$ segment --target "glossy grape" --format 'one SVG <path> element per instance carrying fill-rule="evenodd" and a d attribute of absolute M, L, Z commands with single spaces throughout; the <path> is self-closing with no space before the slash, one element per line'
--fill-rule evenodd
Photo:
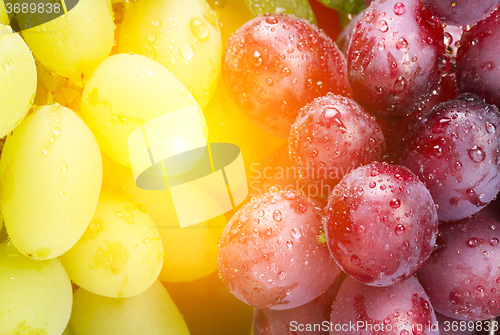
<path fill-rule="evenodd" d="M 223 77 L 229 93 L 241 110 L 249 114 L 250 118 L 260 126 L 275 135 L 284 138 L 288 136 L 290 126 L 296 118 L 299 109 L 317 97 L 330 92 L 348 96 L 352 94 L 347 80 L 345 59 L 331 39 L 317 28 L 305 20 L 286 15 L 275 15 L 271 16 L 260 16 L 248 22 L 235 32 L 228 42 L 222 63 Z"/>
<path fill-rule="evenodd" d="M 382 288 L 366 286 L 348 277 L 342 284 L 332 308 L 331 322 L 338 327 L 344 327 L 343 332 L 340 328 L 330 330 L 330 335 L 355 335 L 402 335 L 417 334 L 421 335 L 438 334 L 440 333 L 432 327 L 437 325 L 435 313 L 430 303 L 429 298 L 416 278 L 412 277 L 405 281 L 389 287 Z M 355 325 L 351 329 L 349 325 Z"/>
<path fill-rule="evenodd" d="M 328 334 L 328 331 L 323 331 L 322 327 L 313 326 L 329 321 L 332 308 L 332 304 L 343 280 L 346 276 L 342 276 L 341 278 L 331 285 L 329 289 L 319 297 L 308 303 L 295 308 L 284 310 L 276 310 L 255 308 L 253 318 L 253 325 L 254 335 L 288 335 L 292 330 L 297 335 L 313 335 Z"/>
<path fill-rule="evenodd" d="M 441 225 L 436 249 L 428 261 L 418 273 L 419 279 L 429 296 L 436 311 L 451 318 L 476 321 L 483 320 L 500 315 L 500 306 L 498 302 L 500 291 L 500 270 L 498 266 L 500 262 L 500 222 L 487 218 L 473 217 L 456 222 L 452 222 Z"/>
<path fill-rule="evenodd" d="M 500 0 L 483 0 L 479 1 L 461 0 L 455 0 L 451 1 L 447 0 L 422 0 L 423 5 L 435 16 L 444 23 L 452 25 L 461 26 L 471 25 L 484 19 L 496 9 L 500 3 Z"/>
<path fill-rule="evenodd" d="M 375 120 L 360 106 L 354 100 L 331 94 L 316 99 L 300 110 L 298 118 L 292 126 L 289 141 L 290 155 L 299 173 L 299 177 L 308 183 L 318 187 L 325 196 L 329 195 L 336 184 L 353 169 L 377 160 L 381 160 L 385 145 L 384 135 Z"/>
<path fill-rule="evenodd" d="M 387 286 L 407 279 L 417 272 L 430 255 L 437 235 L 437 216 L 435 206 L 429 192 L 413 173 L 404 167 L 375 162 L 370 165 L 358 168 L 345 177 L 334 189 L 328 200 L 324 222 L 327 242 L 332 255 L 343 270 L 353 278 L 365 284 L 375 286 Z"/>
<path fill-rule="evenodd" d="M 355 99 L 375 114 L 383 116 L 402 116 L 414 111 L 429 99 L 433 91 L 437 88 L 447 60 L 445 53 L 444 34 L 441 24 L 423 9 L 419 0 L 387 0 L 373 3 L 358 20 L 352 36 L 347 58 L 349 81 L 354 92 Z"/>
<path fill-rule="evenodd" d="M 220 275 L 230 291 L 241 300 L 255 307 L 275 309 L 289 309 L 308 303 L 325 291 L 341 272 L 330 255 L 322 234 L 320 211 L 311 204 L 304 195 L 292 191 L 280 192 L 276 191 L 261 196 L 246 204 L 235 214 L 226 227 L 219 242 L 218 261 Z"/>
<path fill-rule="evenodd" d="M 468 29 L 463 32 L 459 47 L 457 53 L 457 88 L 460 93 L 470 92 L 479 95 L 489 103 L 500 107 L 500 68 L 498 65 L 498 55 L 500 52 L 500 29 L 497 28 L 500 24 L 500 10 L 496 10 L 486 19 Z"/>
<path fill-rule="evenodd" d="M 469 216 L 477 212 L 484 207 L 493 199 L 500 189 L 500 181 L 497 177 L 500 172 L 500 154 L 499 147 L 500 143 L 496 129 L 500 123 L 500 114 L 495 106 L 487 104 L 480 99 L 471 95 L 467 95 L 441 104 L 437 106 L 415 126 L 398 162 L 406 166 L 419 176 L 429 189 L 435 202 L 439 205 L 438 216 L 441 221 L 458 220 Z"/>

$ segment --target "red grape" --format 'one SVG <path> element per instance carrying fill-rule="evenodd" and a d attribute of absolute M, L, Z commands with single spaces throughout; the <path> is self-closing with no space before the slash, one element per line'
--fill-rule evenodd
<path fill-rule="evenodd" d="M 482 0 L 478 1 L 464 0 L 422 0 L 423 5 L 435 16 L 444 23 L 457 26 L 462 26 L 471 25 L 478 22 L 486 17 L 495 10 L 500 3 L 500 0 Z"/>
<path fill-rule="evenodd" d="M 276 14 L 272 16 L 261 16 L 251 20 L 236 31 L 228 41 L 222 64 L 222 75 L 230 95 L 239 107 L 250 116 L 255 123 L 275 135 L 287 139 L 290 126 L 296 118 L 299 109 L 315 98 L 331 92 L 351 97 L 352 91 L 348 84 L 345 58 L 332 40 L 316 27 L 307 21 L 293 16 Z"/>
<path fill-rule="evenodd" d="M 493 199 L 500 189 L 500 154 L 499 150 L 500 144 L 496 129 L 500 124 L 500 114 L 495 106 L 487 104 L 482 100 L 470 95 L 466 95 L 438 105 L 413 128 L 413 132 L 406 144 L 398 163 L 411 169 L 428 187 L 438 207 L 438 218 L 444 221 L 461 219 L 476 213 Z"/>
<path fill-rule="evenodd" d="M 342 282 L 345 277 L 345 275 L 331 285 L 327 291 L 311 302 L 295 308 L 286 310 L 255 309 L 253 323 L 254 335 L 288 335 L 292 334 L 299 335 L 303 334 L 312 335 L 328 334 L 328 330 L 324 330 L 322 323 L 329 321 L 333 302 Z"/>
<path fill-rule="evenodd" d="M 457 88 L 460 93 L 472 92 L 482 97 L 489 103 L 500 107 L 500 68 L 498 60 L 498 56 L 500 53 L 500 10 L 495 10 L 488 18 L 465 30 L 462 35 L 457 53 Z M 471 2 L 474 3 L 482 3 L 480 2 Z"/>
<path fill-rule="evenodd" d="M 436 249 L 418 274 L 419 279 L 429 296 L 436 311 L 442 314 L 456 319 L 477 321 L 486 319 L 500 315 L 500 267 L 500 222 L 491 219 L 478 217 L 473 217 L 456 222 L 451 222 L 440 225 Z"/>
<path fill-rule="evenodd" d="M 442 25 L 425 10 L 419 0 L 388 0 L 373 2 L 358 20 L 356 28 L 352 35 L 347 59 L 348 63 L 348 75 L 356 100 L 377 115 L 386 116 L 402 116 L 418 109 L 431 97 L 432 93 L 438 86 L 442 73 L 446 71 L 449 66 L 449 60 L 445 54 L 444 33 Z"/>
<path fill-rule="evenodd" d="M 230 291 L 241 300 L 255 307 L 275 309 L 289 309 L 308 303 L 323 293 L 339 275 L 341 271 L 329 254 L 322 232 L 320 212 L 305 196 L 294 191 L 279 192 L 275 191 L 261 196 L 242 207 L 232 218 L 224 230 L 219 243 L 218 260 L 220 275 Z"/>
<path fill-rule="evenodd" d="M 420 335 L 439 334 L 436 328 L 436 317 L 427 295 L 416 278 L 412 277 L 405 281 L 392 286 L 383 288 L 366 286 L 348 277 L 342 284 L 332 308 L 331 321 L 333 329 L 330 330 L 330 334 L 355 335 Z M 347 329 L 342 331 L 341 326 Z"/>
<path fill-rule="evenodd" d="M 324 221 L 326 236 L 329 248 L 336 261 L 346 273 L 362 283 L 374 286 L 387 286 L 404 280 L 414 275 L 430 255 L 436 238 L 438 221 L 434 203 L 429 192 L 413 173 L 404 167 L 375 162 L 370 165 L 355 169 L 337 185 L 329 198 Z"/>
<path fill-rule="evenodd" d="M 290 155 L 298 170 L 300 178 L 319 189 L 321 194 L 328 196 L 336 184 L 353 169 L 380 159 L 385 148 L 384 136 L 375 119 L 353 100 L 331 94 L 317 98 L 301 110 L 297 119 L 292 126 L 289 141 Z"/>

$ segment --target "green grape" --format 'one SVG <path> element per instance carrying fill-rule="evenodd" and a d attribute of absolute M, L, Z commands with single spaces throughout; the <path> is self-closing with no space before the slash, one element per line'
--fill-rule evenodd
<path fill-rule="evenodd" d="M 203 110 L 214 91 L 220 71 L 222 52 L 221 36 L 216 12 L 210 9 L 205 0 L 186 0 L 182 1 L 160 0 L 138 1 L 127 12 L 121 27 L 118 46 L 121 53 L 131 52 L 144 55 L 157 61 L 171 71 L 189 91 Z"/>
<path fill-rule="evenodd" d="M 56 105 L 42 107 L 27 117 L 23 121 L 6 140 L 0 162 L 0 181 L 2 189 L 1 206 L 8 234 L 16 247 L 25 255 L 35 259 L 49 259 L 59 256 L 71 248 L 83 234 L 91 219 L 97 203 L 102 177 L 102 165 L 99 147 L 95 138 L 82 120 L 68 108 Z"/>
<path fill-rule="evenodd" d="M 130 161 L 128 143 L 130 134 L 139 127 L 159 116 L 190 106 L 195 106 L 202 126 L 207 134 L 204 116 L 193 98 L 181 83 L 165 68 L 158 63 L 144 56 L 136 55 L 119 54 L 110 57 L 101 63 L 96 69 L 92 77 L 84 88 L 81 111 L 95 135 L 102 149 L 112 158 L 121 164 L 130 167 Z"/>
<path fill-rule="evenodd" d="M 316 24 L 316 20 L 313 12 L 308 0 L 276 0 L 272 1 L 266 0 L 245 0 L 245 2 L 252 12 L 256 15 L 263 15 L 267 13 L 278 13 L 293 14 L 297 17 L 306 19 L 315 24 Z"/>
<path fill-rule="evenodd" d="M 155 281 L 147 290 L 133 297 L 117 299 L 99 296 L 80 288 L 76 290 L 74 297 L 74 303 L 70 326 L 74 335 L 189 335 L 189 331 L 182 316 L 166 290 L 159 281 Z"/>
<path fill-rule="evenodd" d="M 365 7 L 365 1 L 363 0 L 317 0 L 321 3 L 327 7 L 331 8 L 344 13 L 349 14 L 356 14 L 362 11 Z"/>
<path fill-rule="evenodd" d="M 37 76 L 34 59 L 28 47 L 19 34 L 13 33 L 9 26 L 0 25 L 0 65 L 0 75 L 3 85 L 0 91 L 0 138 L 8 134 L 26 115 L 33 101 L 35 93 L 37 80 Z"/>
<path fill-rule="evenodd" d="M 74 247 L 64 254 L 61 259 L 72 281 L 82 288 L 99 295 L 110 297 L 128 297 L 136 295 L 147 289 L 157 278 L 162 266 L 164 256 L 161 241 L 157 230 L 154 224 L 146 213 L 143 207 L 122 197 L 116 196 L 106 192 L 102 192 L 93 218 L 84 234 Z"/>
<path fill-rule="evenodd" d="M 145 190 L 136 186 L 130 169 L 121 166 L 105 155 L 103 155 L 103 188 L 115 193 L 131 195 L 136 202 L 145 206 L 146 211 L 157 227 L 161 238 L 165 257 L 159 279 L 164 282 L 188 282 L 203 278 L 217 269 L 217 245 L 223 229 L 227 221 L 223 215 L 205 222 L 189 227 L 181 228 L 177 218 L 172 198 L 169 191 Z"/>
<path fill-rule="evenodd" d="M 22 35 L 38 61 L 50 70 L 62 76 L 67 77 L 79 86 L 83 86 L 97 65 L 109 55 L 113 44 L 114 36 L 114 27 L 111 4 L 108 0 L 79 0 L 78 4 L 68 13 L 44 24 L 22 31 Z"/>
<path fill-rule="evenodd" d="M 66 272 L 58 259 L 43 261 L 34 261 L 18 253 L 14 247 L 6 242 L 0 244 L 0 334 L 5 335 L 27 334 L 40 335 L 60 335 L 65 328 L 70 317 L 72 305 L 72 290 L 71 283 Z"/>

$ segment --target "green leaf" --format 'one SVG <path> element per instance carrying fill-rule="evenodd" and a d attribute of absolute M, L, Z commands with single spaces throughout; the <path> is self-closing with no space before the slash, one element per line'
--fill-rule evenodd
<path fill-rule="evenodd" d="M 364 0 L 317 0 L 320 2 L 324 5 L 328 7 L 347 14 L 356 14 L 360 12 L 364 9 L 365 9 L 365 4 Z"/>
<path fill-rule="evenodd" d="M 314 14 L 310 5 L 307 0 L 245 0 L 245 2 L 252 12 L 256 15 L 262 15 L 268 13 L 272 14 L 277 13 L 293 14 L 297 17 L 306 19 L 310 21 L 311 23 L 316 24 L 316 20 Z"/>

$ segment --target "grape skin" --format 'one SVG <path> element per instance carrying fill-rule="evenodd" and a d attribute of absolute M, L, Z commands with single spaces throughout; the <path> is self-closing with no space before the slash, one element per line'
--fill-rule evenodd
<path fill-rule="evenodd" d="M 325 96 L 317 98 L 312 102 L 300 110 L 299 115 L 291 129 L 289 140 L 289 148 L 290 156 L 300 174 L 300 178 L 322 190 L 324 195 L 328 196 L 333 188 L 350 170 L 377 160 L 381 160 L 385 147 L 384 135 L 375 120 L 364 109 L 351 99 L 329 93 Z"/>
<path fill-rule="evenodd" d="M 418 334 L 422 335 L 439 334 L 439 332 L 430 328 L 429 325 L 436 325 L 435 313 L 430 303 L 429 298 L 416 278 L 412 277 L 402 282 L 389 287 L 378 288 L 364 285 L 349 277 L 343 282 L 332 308 L 331 320 L 332 324 L 347 325 L 363 321 L 364 327 L 351 331 L 330 331 L 330 335 L 376 335 L 380 334 L 393 335 Z M 366 324 L 387 326 L 386 331 L 372 331 Z M 411 328 L 420 326 L 422 331 L 417 328 Z"/>
<path fill-rule="evenodd" d="M 423 5 L 435 16 L 444 23 L 457 26 L 463 26 L 472 25 L 486 18 L 497 8 L 500 3 L 500 0 L 483 0 L 479 1 L 457 0 L 450 1 L 446 0 L 422 0 Z"/>
<path fill-rule="evenodd" d="M 428 261 L 418 273 L 419 279 L 429 296 L 436 311 L 444 315 L 455 319 L 477 321 L 483 320 L 500 315 L 500 306 L 497 302 L 500 289 L 500 271 L 498 267 L 500 256 L 498 241 L 500 240 L 500 222 L 491 219 L 479 217 L 472 217 L 459 221 L 451 222 L 440 225 L 440 232 L 437 242 L 437 247 Z"/>
<path fill-rule="evenodd" d="M 82 235 L 87 227 L 95 210 L 101 185 L 102 171 L 101 155 L 98 144 L 92 133 L 78 115 L 69 109 L 61 106 L 54 105 L 41 107 L 27 117 L 23 121 L 6 140 L 0 162 L 0 180 L 3 190 L 3 195 L 0 201 L 6 227 L 11 240 L 21 253 L 33 259 L 48 259 L 60 256 L 74 245 Z"/>
<path fill-rule="evenodd" d="M 432 93 L 438 86 L 443 70 L 440 66 L 440 62 L 445 56 L 444 33 L 442 25 L 423 10 L 420 0 L 409 0 L 401 2 L 397 0 L 375 1 L 358 20 L 350 41 L 347 59 L 349 81 L 354 92 L 355 100 L 374 114 L 385 117 L 400 117 L 418 109 L 430 98 Z"/>
<path fill-rule="evenodd" d="M 219 244 L 218 259 L 220 276 L 228 288 L 237 298 L 255 307 L 280 310 L 293 308 L 308 303 L 325 291 L 341 272 L 331 257 L 326 246 L 321 241 L 321 221 L 319 212 L 305 196 L 294 191 L 271 191 L 246 204 L 232 218 L 224 230 Z"/>
<path fill-rule="evenodd" d="M 94 294 L 79 288 L 75 291 L 73 309 L 69 327 L 74 335 L 90 335 L 94 334 L 119 335 L 189 335 L 189 331 L 183 318 L 166 290 L 159 281 L 155 281 L 147 290 L 133 297 L 120 299 L 105 297 Z"/>
<path fill-rule="evenodd" d="M 6 242 L 0 244 L 0 334 L 32 334 L 59 335 L 63 332 L 70 317 L 72 306 L 72 292 L 71 283 L 61 263 L 58 259 L 43 261 L 35 261 L 20 254 L 13 245 Z"/>
<path fill-rule="evenodd" d="M 404 167 L 375 162 L 355 170 L 345 177 L 334 189 L 328 200 L 323 222 L 329 249 L 337 263 L 347 274 L 366 285 L 379 286 L 389 286 L 413 276 L 420 268 L 430 255 L 437 235 L 437 217 L 435 205 L 428 191 L 413 173 Z"/>
<path fill-rule="evenodd" d="M 249 21 L 234 33 L 228 42 L 222 63 L 222 73 L 228 92 L 241 110 L 247 113 L 254 122 L 265 130 L 278 137 L 287 138 L 290 127 L 297 115 L 298 110 L 315 98 L 330 92 L 351 97 L 352 92 L 347 81 L 345 59 L 331 39 L 307 21 L 290 16 L 277 14 L 272 16 L 261 16 Z"/>
<path fill-rule="evenodd" d="M 60 258 L 72 281 L 86 290 L 99 295 L 116 298 L 129 297 L 139 294 L 149 288 L 159 275 L 162 266 L 164 254 L 159 234 L 153 223 L 142 207 L 124 197 L 120 197 L 106 192 L 102 192 L 93 218 L 81 239 L 67 252 Z"/>
<path fill-rule="evenodd" d="M 497 108 L 472 95 L 466 95 L 438 105 L 426 116 L 419 121 L 412 130 L 398 162 L 412 170 L 428 187 L 438 207 L 438 216 L 441 221 L 458 220 L 470 216 L 485 207 L 496 195 L 500 189 L 500 180 L 498 176 L 500 172 L 499 160 L 500 156 L 500 140 L 495 130 L 500 124 L 500 115 Z"/>

